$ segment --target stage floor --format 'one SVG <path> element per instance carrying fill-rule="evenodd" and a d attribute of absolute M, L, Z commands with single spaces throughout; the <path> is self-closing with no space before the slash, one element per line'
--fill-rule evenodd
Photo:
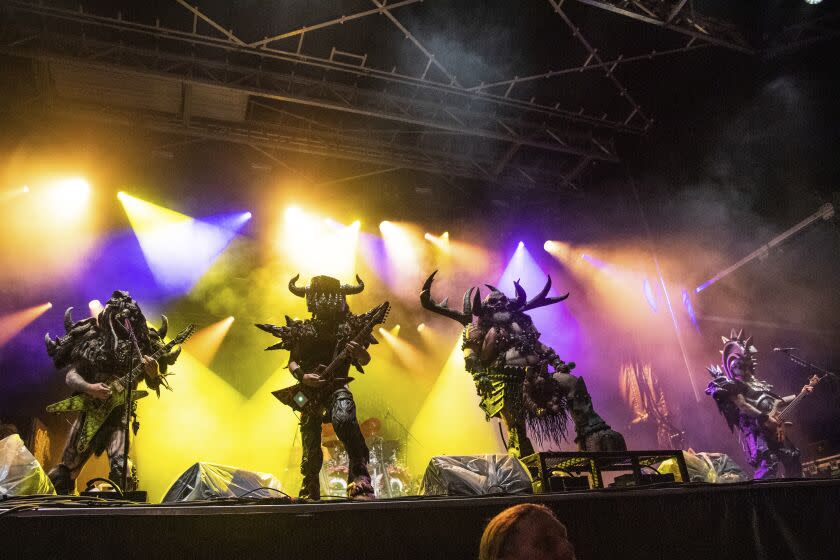
<path fill-rule="evenodd" d="M 486 521 L 507 506 L 524 502 L 546 503 L 568 527 L 579 560 L 608 558 L 719 559 L 781 558 L 840 559 L 840 480 L 808 480 L 718 485 L 693 485 L 630 489 L 610 489 L 558 494 L 461 498 L 424 497 L 358 502 L 333 502 L 302 504 L 148 505 L 109 507 L 48 507 L 4 513 L 0 503 L 0 558 L 476 558 L 479 539 Z"/>

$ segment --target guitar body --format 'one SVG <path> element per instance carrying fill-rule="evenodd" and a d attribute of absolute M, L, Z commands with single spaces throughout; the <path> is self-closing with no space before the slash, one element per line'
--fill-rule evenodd
<path fill-rule="evenodd" d="M 788 404 L 778 400 L 773 406 L 771 410 L 768 414 L 769 418 L 777 422 L 775 425 L 765 426 L 765 429 L 768 439 L 775 439 L 778 443 L 783 443 L 786 437 L 786 429 L 794 424 L 789 421 L 779 421 L 780 415 L 788 406 Z"/>
<path fill-rule="evenodd" d="M 52 413 L 79 412 L 84 413 L 84 421 L 76 447 L 79 454 L 87 451 L 94 437 L 113 411 L 117 408 L 125 404 L 126 394 L 116 382 L 109 385 L 112 391 L 111 396 L 106 400 L 100 400 L 85 394 L 78 394 L 48 406 L 46 410 Z M 132 401 L 148 396 L 148 392 L 144 390 L 132 390 Z"/>
<path fill-rule="evenodd" d="M 334 373 L 342 363 L 346 363 L 347 358 L 346 349 L 338 353 L 329 365 L 319 365 L 313 373 L 321 375 L 326 382 L 318 387 L 311 387 L 300 382 L 272 393 L 280 402 L 303 414 L 323 413 L 326 407 L 326 401 L 334 391 L 340 387 L 353 381 L 353 377 L 335 377 Z M 359 343 L 369 335 L 373 326 L 384 322 L 391 306 L 387 301 L 372 310 L 371 318 L 357 334 L 352 342 Z"/>
<path fill-rule="evenodd" d="M 768 414 L 769 419 L 774 421 L 776 425 L 764 426 L 765 431 L 767 436 L 776 439 L 779 443 L 783 443 L 786 437 L 786 429 L 794 424 L 787 420 L 795 409 L 802 401 L 824 377 L 813 375 L 809 380 L 808 384 L 804 386 L 801 392 L 790 402 L 776 401 Z"/>
<path fill-rule="evenodd" d="M 334 380 L 320 387 L 310 387 L 300 382 L 288 387 L 271 392 L 280 402 L 290 407 L 297 412 L 302 413 L 313 413 L 322 412 L 326 407 L 326 401 L 333 392 L 338 388 L 354 380 L 351 376 Z M 319 366 L 318 371 L 320 372 L 324 370 L 324 366 Z"/>

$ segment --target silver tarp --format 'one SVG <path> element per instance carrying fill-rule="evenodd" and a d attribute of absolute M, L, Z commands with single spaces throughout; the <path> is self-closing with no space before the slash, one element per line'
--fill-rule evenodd
<path fill-rule="evenodd" d="M 445 456 L 437 456 L 430 461 L 424 476 L 422 486 L 424 495 L 481 495 L 498 493 L 503 494 L 532 494 L 531 480 L 525 467 L 515 458 L 509 455 L 491 455 Z"/>
<path fill-rule="evenodd" d="M 161 502 L 184 502 L 243 496 L 258 498 L 263 497 L 277 497 L 283 494 L 277 490 L 282 490 L 281 482 L 272 474 L 249 471 L 229 466 L 200 462 L 193 465 L 174 482 Z"/>
<path fill-rule="evenodd" d="M 14 434 L 0 440 L 0 495 L 16 496 L 31 495 L 56 494 L 53 485 L 37 460 L 26 447 L 18 434 Z"/>

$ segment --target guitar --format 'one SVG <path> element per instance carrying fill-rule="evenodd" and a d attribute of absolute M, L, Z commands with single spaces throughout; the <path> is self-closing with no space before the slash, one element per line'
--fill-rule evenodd
<path fill-rule="evenodd" d="M 111 392 L 107 399 L 101 400 L 84 393 L 76 394 L 64 400 L 49 405 L 46 409 L 50 413 L 83 412 L 85 416 L 80 436 L 77 442 L 76 448 L 79 453 L 85 452 L 89 447 L 94 437 L 98 432 L 113 410 L 125 404 L 127 395 L 126 389 L 130 384 L 129 380 L 136 381 L 143 372 L 144 364 L 141 362 L 128 373 L 120 377 L 116 377 L 106 384 Z M 172 348 L 185 342 L 193 333 L 196 328 L 191 324 L 173 339 L 150 356 L 156 359 L 172 350 Z M 131 396 L 132 401 L 148 396 L 148 391 L 134 389 Z"/>
<path fill-rule="evenodd" d="M 338 387 L 355 380 L 351 377 L 336 378 L 335 374 L 339 368 L 345 365 L 349 357 L 346 346 L 337 353 L 329 365 L 319 365 L 316 371 L 326 382 L 320 387 L 310 387 L 301 382 L 283 389 L 273 391 L 272 394 L 282 403 L 301 413 L 315 413 L 322 412 L 324 407 L 324 400 Z M 390 303 L 386 301 L 372 310 L 370 319 L 359 331 L 351 341 L 363 346 L 374 326 L 384 322 L 390 310 Z"/>
<path fill-rule="evenodd" d="M 769 425 L 765 425 L 765 429 L 776 438 L 779 443 L 783 442 L 786 436 L 786 429 L 794 424 L 788 420 L 793 412 L 810 392 L 812 388 L 827 376 L 820 377 L 814 374 L 809 380 L 808 384 L 801 390 L 793 400 L 788 403 L 781 401 L 776 401 L 768 413 Z"/>

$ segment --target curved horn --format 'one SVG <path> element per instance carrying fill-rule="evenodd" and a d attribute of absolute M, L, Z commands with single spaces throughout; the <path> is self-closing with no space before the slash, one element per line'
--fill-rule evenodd
<path fill-rule="evenodd" d="M 356 276 L 357 286 L 346 285 L 342 285 L 341 290 L 343 294 L 348 295 L 352 295 L 360 293 L 364 290 L 365 286 L 361 278 L 357 274 Z"/>
<path fill-rule="evenodd" d="M 547 282 L 539 294 L 525 304 L 520 311 L 526 311 L 560 302 L 568 298 L 569 294 L 567 293 L 561 296 L 555 297 L 546 297 L 551 287 L 552 282 L 550 276 L 547 276 Z"/>
<path fill-rule="evenodd" d="M 494 286 L 489 284 L 484 284 L 493 292 L 501 292 L 499 289 Z"/>
<path fill-rule="evenodd" d="M 301 275 L 297 274 L 289 281 L 288 287 L 289 291 L 298 297 L 304 298 L 307 292 L 307 288 L 301 287 L 296 286 L 296 283 Z"/>
<path fill-rule="evenodd" d="M 68 307 L 65 312 L 64 317 L 64 329 L 68 334 L 74 323 L 72 317 L 72 313 L 73 307 Z"/>
<path fill-rule="evenodd" d="M 463 314 L 467 316 L 472 316 L 472 295 L 475 289 L 476 288 L 472 287 L 465 292 L 463 300 Z"/>
<path fill-rule="evenodd" d="M 480 288 L 476 288 L 475 293 L 473 297 L 472 314 L 478 317 L 482 313 L 482 309 Z"/>
<path fill-rule="evenodd" d="M 168 331 L 168 320 L 166 316 L 162 314 L 161 317 L 161 325 L 158 330 L 158 334 L 162 340 L 165 337 Z"/>
<path fill-rule="evenodd" d="M 519 280 L 514 281 L 514 285 L 516 294 L 515 306 L 517 309 L 522 307 L 526 304 L 527 300 L 527 296 L 525 290 L 521 286 Z"/>
<path fill-rule="evenodd" d="M 528 302 L 528 305 L 535 302 L 539 301 L 545 298 L 550 290 L 552 283 L 551 277 L 547 275 L 547 280 L 542 290 L 532 300 Z"/>
<path fill-rule="evenodd" d="M 436 269 L 426 280 L 423 285 L 420 295 L 421 306 L 426 309 L 438 314 L 457 321 L 463 325 L 468 325 L 471 321 L 471 316 L 467 313 L 463 313 L 452 310 L 440 304 L 435 303 L 432 298 L 431 290 L 434 279 L 438 271 Z"/>

